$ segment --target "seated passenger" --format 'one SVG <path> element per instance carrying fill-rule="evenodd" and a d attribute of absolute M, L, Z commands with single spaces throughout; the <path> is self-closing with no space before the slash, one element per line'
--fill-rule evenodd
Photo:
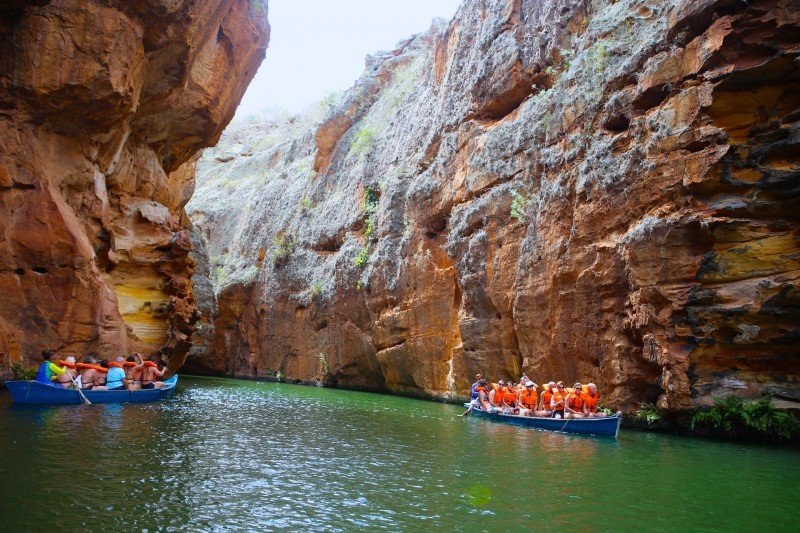
<path fill-rule="evenodd" d="M 493 389 L 490 393 L 490 399 L 492 406 L 499 408 L 503 407 L 502 406 L 505 389 L 505 382 L 501 379 L 493 388 Z"/>
<path fill-rule="evenodd" d="M 599 394 L 596 385 L 593 383 L 588 383 L 588 391 L 583 396 L 583 404 L 585 417 L 600 417 L 607 416 L 602 413 L 597 413 L 598 406 Z"/>
<path fill-rule="evenodd" d="M 503 394 L 503 413 L 508 414 L 516 414 L 519 412 L 518 403 L 518 396 L 513 383 L 509 383 L 505 390 Z"/>
<path fill-rule="evenodd" d="M 54 356 L 53 352 L 49 350 L 44 350 L 42 353 L 43 362 L 40 364 L 35 377 L 35 381 L 50 385 L 60 386 L 52 382 L 56 381 L 57 376 L 59 376 L 65 373 L 66 369 L 50 361 Z"/>
<path fill-rule="evenodd" d="M 527 381 L 524 385 L 524 389 L 520 394 L 519 398 L 520 406 L 520 416 L 537 416 L 538 400 L 537 385 L 531 381 Z"/>
<path fill-rule="evenodd" d="M 166 371 L 166 366 L 155 354 L 148 359 L 149 360 L 141 365 L 136 367 L 141 373 L 141 390 L 154 389 L 159 389 L 165 386 L 164 382 L 155 380 L 158 378 L 163 377 Z"/>
<path fill-rule="evenodd" d="M 107 383 L 106 384 L 106 389 L 110 391 L 125 390 L 125 383 L 126 375 L 123 366 L 125 359 L 122 357 L 117 357 L 115 361 L 109 364 L 109 370 L 106 376 Z"/>
<path fill-rule="evenodd" d="M 77 369 L 75 367 L 75 363 L 76 361 L 74 357 L 70 356 L 66 357 L 64 361 L 67 363 L 64 367 L 66 370 L 65 372 L 57 376 L 56 382 L 63 388 L 68 388 L 73 386 L 78 373 Z"/>
<path fill-rule="evenodd" d="M 137 352 L 132 355 L 128 356 L 124 364 L 125 374 L 125 385 L 128 390 L 140 390 L 141 386 L 141 382 L 136 370 L 137 366 L 143 363 L 141 357 Z"/>
<path fill-rule="evenodd" d="M 79 377 L 81 388 L 85 391 L 92 390 L 97 377 L 98 372 L 93 368 L 86 368 L 87 365 L 96 365 L 96 360 L 90 356 L 84 358 L 82 366 L 84 367 L 81 372 Z"/>
<path fill-rule="evenodd" d="M 565 417 L 567 418 L 574 419 L 583 418 L 583 393 L 582 384 L 578 383 L 574 384 L 573 391 L 568 393 L 565 409 Z"/>
<path fill-rule="evenodd" d="M 98 361 L 98 365 L 101 369 L 96 371 L 95 377 L 93 385 L 93 391 L 104 391 L 108 390 L 106 385 L 107 381 L 107 374 L 109 367 L 108 361 L 106 359 L 102 359 Z"/>
<path fill-rule="evenodd" d="M 556 389 L 552 396 L 550 404 L 550 409 L 553 418 L 564 418 L 567 396 L 564 383 L 560 380 L 556 385 Z"/>
<path fill-rule="evenodd" d="M 541 412 L 541 416 L 551 417 L 553 413 L 551 407 L 551 401 L 556 388 L 556 382 L 550 381 L 546 386 L 542 396 Z"/>

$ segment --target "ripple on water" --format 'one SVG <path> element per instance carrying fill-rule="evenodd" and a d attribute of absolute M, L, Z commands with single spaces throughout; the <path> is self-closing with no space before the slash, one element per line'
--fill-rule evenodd
<path fill-rule="evenodd" d="M 772 525 L 794 527 L 797 517 L 799 458 L 793 451 L 723 444 L 642 433 L 622 432 L 618 440 L 552 434 L 460 417 L 462 410 L 455 406 L 372 394 L 227 380 L 184 379 L 174 400 L 143 406 L 88 406 L 37 408 L 9 405 L 6 395 L 0 403 L 0 515 L 6 528 L 21 529 L 36 523 L 85 529 L 316 530 L 481 529 L 670 529 L 708 527 L 742 529 Z"/>

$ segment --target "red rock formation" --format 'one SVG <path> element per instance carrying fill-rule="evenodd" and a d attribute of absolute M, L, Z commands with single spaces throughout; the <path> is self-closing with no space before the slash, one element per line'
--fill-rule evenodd
<path fill-rule="evenodd" d="M 194 190 L 194 153 L 218 140 L 264 54 L 268 36 L 265 0 L 129 1 L 58 0 L 15 1 L 0 8 L 0 371 L 7 372 L 10 362 L 32 362 L 45 347 L 65 354 L 113 356 L 133 350 L 152 351 L 167 347 L 174 366 L 180 363 L 188 349 L 197 314 L 192 293 L 189 224 L 183 208 Z"/>
<path fill-rule="evenodd" d="M 208 347 L 188 362 L 192 368 L 241 375 L 281 372 L 289 378 L 407 393 L 451 397 L 465 394 L 476 371 L 495 377 L 517 377 L 522 370 L 536 379 L 592 380 L 600 385 L 606 404 L 631 412 L 641 401 L 657 401 L 663 409 L 684 409 L 728 392 L 752 396 L 771 391 L 800 399 L 799 191 L 800 161 L 800 14 L 791 0 L 630 0 L 587 2 L 572 0 L 467 0 L 451 22 L 368 61 L 366 73 L 316 127 L 271 145 L 227 157 L 201 159 L 201 194 L 189 207 L 207 245 L 216 301 L 215 328 Z M 364 198 L 378 196 L 374 210 Z"/>

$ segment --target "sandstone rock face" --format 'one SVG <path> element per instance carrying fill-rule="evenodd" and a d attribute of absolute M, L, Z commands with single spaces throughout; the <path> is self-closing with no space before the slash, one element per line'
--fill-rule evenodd
<path fill-rule="evenodd" d="M 189 223 L 183 208 L 194 188 L 195 152 L 217 141 L 264 54 L 268 36 L 265 0 L 113 1 L 73 0 L 16 1 L 0 8 L 0 374 L 6 374 L 12 362 L 32 363 L 42 349 L 52 349 L 64 354 L 114 356 L 137 350 L 149 353 L 166 347 L 173 366 L 180 364 L 188 351 L 197 316 L 192 290 Z"/>
<path fill-rule="evenodd" d="M 281 373 L 292 379 L 439 397 L 463 396 L 475 373 L 515 378 L 523 371 L 540 383 L 550 379 L 595 381 L 607 405 L 629 411 L 642 401 L 656 401 L 663 409 L 686 409 L 725 392 L 754 396 L 765 390 L 797 394 L 800 369 L 800 209 L 800 13 L 792 0 L 597 0 L 466 0 L 450 24 L 439 23 L 390 52 L 369 57 L 363 77 L 318 120 L 302 117 L 243 128 L 199 161 L 198 192 L 187 208 L 207 249 L 207 341 L 186 363 L 191 370 L 249 376 Z"/>

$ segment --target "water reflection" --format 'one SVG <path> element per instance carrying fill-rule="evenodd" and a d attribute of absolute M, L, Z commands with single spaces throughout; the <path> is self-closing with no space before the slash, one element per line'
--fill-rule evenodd
<path fill-rule="evenodd" d="M 227 380 L 185 380 L 172 401 L 148 405 L 29 408 L 0 403 L 0 473 L 5 481 L 0 488 L 0 513 L 5 527 L 22 528 L 34 523 L 93 529 L 269 529 L 369 530 L 428 529 L 568 529 L 692 528 L 711 518 L 721 527 L 754 527 L 759 524 L 794 524 L 800 461 L 796 452 L 728 445 L 623 431 L 618 440 L 548 433 L 462 417 L 459 407 L 372 394 Z M 41 493 L 61 504 L 55 509 L 31 497 Z"/>

